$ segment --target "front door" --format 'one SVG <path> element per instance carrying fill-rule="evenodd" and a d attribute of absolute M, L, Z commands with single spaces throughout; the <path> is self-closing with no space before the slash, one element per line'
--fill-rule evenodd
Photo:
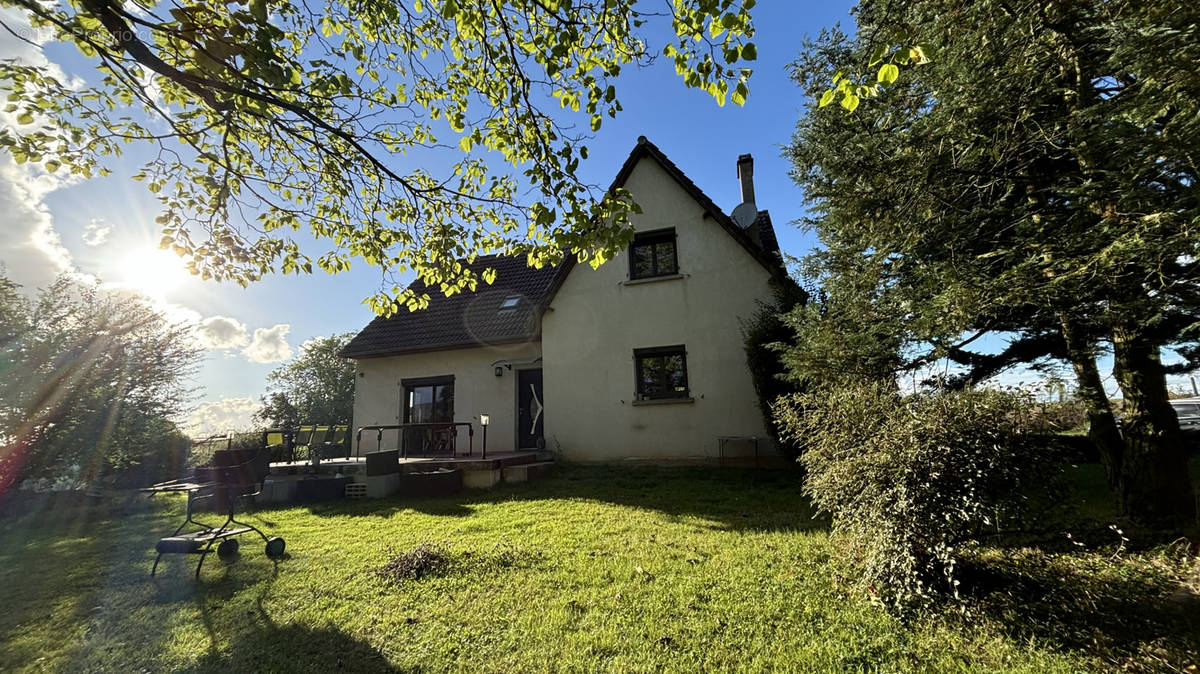
<path fill-rule="evenodd" d="M 543 437 L 544 416 L 542 382 L 542 369 L 537 369 L 517 370 L 517 391 L 518 411 L 517 445 L 519 449 L 542 449 L 545 445 Z"/>

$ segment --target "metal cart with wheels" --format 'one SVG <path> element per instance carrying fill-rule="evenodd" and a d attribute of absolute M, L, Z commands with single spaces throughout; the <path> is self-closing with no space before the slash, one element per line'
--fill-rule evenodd
<path fill-rule="evenodd" d="M 155 575 L 163 556 L 169 554 L 190 554 L 199 555 L 194 576 L 198 579 L 205 559 L 213 551 L 223 560 L 231 560 L 239 553 L 240 542 L 236 537 L 249 532 L 257 533 L 265 543 L 265 555 L 275 561 L 283 556 L 287 544 L 282 537 L 270 537 L 253 525 L 236 519 L 237 509 L 244 500 L 258 494 L 262 481 L 269 471 L 269 459 L 265 452 L 252 450 L 220 450 L 214 453 L 213 466 L 196 468 L 192 480 L 177 480 L 154 485 L 143 490 L 151 494 L 182 492 L 187 494 L 186 518 L 170 536 L 162 537 L 155 546 L 157 555 L 150 575 Z M 196 504 L 209 500 L 213 503 L 217 512 L 225 511 L 226 519 L 220 526 L 211 526 L 194 519 Z"/>

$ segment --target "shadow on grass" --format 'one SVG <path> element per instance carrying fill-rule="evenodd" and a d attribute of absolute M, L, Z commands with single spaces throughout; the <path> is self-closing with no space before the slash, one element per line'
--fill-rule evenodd
<path fill-rule="evenodd" d="M 246 611 L 247 617 L 232 623 L 217 616 L 220 606 L 228 596 L 219 590 L 222 586 L 241 587 L 245 585 L 226 577 L 195 597 L 202 619 L 209 636 L 210 649 L 205 656 L 183 672 L 255 672 L 276 671 L 299 672 L 395 672 L 402 671 L 390 665 L 378 649 L 331 626 L 311 627 L 299 624 L 276 625 L 262 606 L 279 574 L 275 573 L 267 580 L 258 585 L 253 610 Z M 218 649 L 217 643 L 226 643 L 221 637 L 219 625 L 236 631 L 228 636 L 227 646 Z M 233 607 L 239 613 L 243 608 Z"/>
<path fill-rule="evenodd" d="M 218 652 L 211 652 L 185 671 L 192 672 L 330 672 L 341 671 L 364 672 L 394 672 L 403 671 L 391 666 L 380 652 L 365 642 L 353 638 L 331 627 L 313 628 L 296 625 L 278 626 L 267 624 L 246 630 L 233 638 L 229 647 Z"/>
<path fill-rule="evenodd" d="M 1102 554 L 1048 555 L 1040 550 L 1004 551 L 1003 556 L 967 562 L 962 571 L 963 590 L 971 597 L 971 610 L 998 623 L 1017 641 L 1035 641 L 1057 650 L 1082 652 L 1101 659 L 1119 669 L 1142 672 L 1150 662 L 1158 664 L 1144 671 L 1179 671 L 1196 662 L 1196 654 L 1200 652 L 1200 599 L 1178 587 L 1151 559 L 1114 559 Z"/>
<path fill-rule="evenodd" d="M 4 610 L 0 612 L 0 642 L 14 649 L 14 643 L 37 643 L 20 637 L 39 632 L 54 633 L 74 625 L 100 609 L 106 591 L 111 585 L 124 583 L 126 579 L 112 572 L 114 565 L 122 563 L 129 550 L 129 538 L 125 525 L 129 521 L 150 521 L 151 506 L 115 508 L 77 501 L 73 493 L 62 499 L 50 498 L 40 507 L 28 510 L 18 517 L 7 517 L 0 521 L 0 587 L 4 587 Z M 28 663 L 36 660 L 43 653 L 28 653 Z"/>
<path fill-rule="evenodd" d="M 694 517 L 711 521 L 711 528 L 739 531 L 791 531 L 828 529 L 828 518 L 814 516 L 815 512 L 801 491 L 800 473 L 788 470 L 722 469 L 697 467 L 619 466 L 590 466 L 565 464 L 556 467 L 548 477 L 526 483 L 502 484 L 490 490 L 465 490 L 453 496 L 329 502 L 309 507 L 310 512 L 318 516 L 335 517 L 361 515 L 388 517 L 399 512 L 414 511 L 435 516 L 468 517 L 481 505 L 515 501 L 576 500 L 592 501 L 660 512 L 673 517 Z"/>

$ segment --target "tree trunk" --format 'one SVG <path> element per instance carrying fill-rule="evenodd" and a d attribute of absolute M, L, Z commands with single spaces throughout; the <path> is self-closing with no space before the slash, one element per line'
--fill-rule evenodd
<path fill-rule="evenodd" d="M 1137 326 L 1118 324 L 1113 329 L 1114 353 L 1114 373 L 1124 396 L 1125 406 L 1122 429 L 1125 441 L 1125 451 L 1120 471 L 1118 495 L 1123 513 L 1143 524 L 1161 527 L 1192 526 L 1196 518 L 1196 506 L 1189 477 L 1185 450 L 1176 415 L 1170 404 L 1158 345 L 1144 338 Z"/>
<path fill-rule="evenodd" d="M 1086 405 L 1089 424 L 1088 436 L 1099 451 L 1101 461 L 1105 468 L 1108 484 L 1115 494 L 1118 490 L 1124 451 L 1124 442 L 1114 419 L 1108 397 L 1104 389 L 1095 358 L 1094 346 L 1072 319 L 1062 315 L 1060 319 L 1063 338 L 1067 347 L 1068 356 L 1077 378 L 1077 395 Z"/>

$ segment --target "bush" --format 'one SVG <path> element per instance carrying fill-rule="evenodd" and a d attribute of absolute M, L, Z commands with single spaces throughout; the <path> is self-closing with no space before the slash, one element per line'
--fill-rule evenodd
<path fill-rule="evenodd" d="M 798 457 L 798 449 L 785 439 L 776 424 L 771 411 L 771 404 L 779 397 L 801 391 L 795 382 L 783 375 L 786 369 L 781 357 L 783 345 L 795 340 L 795 332 L 780 316 L 807 302 L 807 293 L 797 284 L 788 278 L 780 280 L 771 280 L 775 301 L 771 304 L 760 303 L 756 314 L 743 324 L 744 346 L 760 409 L 767 427 L 772 433 L 777 446 L 782 454 L 792 459 Z"/>
<path fill-rule="evenodd" d="M 1052 504 L 1059 466 L 1045 446 L 1031 437 L 1032 402 L 1023 395 L 989 390 L 974 390 L 902 396 L 891 386 L 876 383 L 785 397 L 773 408 L 784 433 L 802 448 L 801 462 L 807 471 L 805 490 L 819 509 L 832 514 L 834 532 L 847 537 L 868 587 L 890 606 L 904 611 L 941 593 L 957 596 L 956 568 L 960 547 L 988 531 L 994 532 L 1029 521 L 1039 505 Z"/>
<path fill-rule="evenodd" d="M 1034 425 L 1037 430 L 1044 433 L 1059 433 L 1069 431 L 1079 431 L 1086 434 L 1088 423 L 1088 416 L 1086 404 L 1082 400 L 1072 399 L 1063 401 L 1041 403 L 1036 406 Z"/>

